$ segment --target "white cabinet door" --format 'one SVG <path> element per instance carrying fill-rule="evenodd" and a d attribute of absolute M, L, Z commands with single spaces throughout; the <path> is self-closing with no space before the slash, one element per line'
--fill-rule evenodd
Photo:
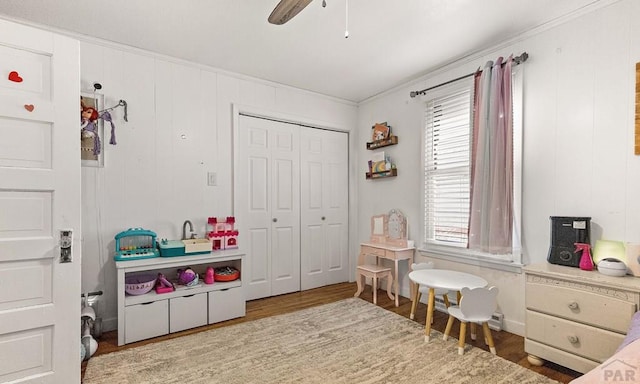
<path fill-rule="evenodd" d="M 0 20 L 0 382 L 80 383 L 80 238 L 80 200 L 79 51 L 79 42 L 55 34 Z M 58 242 L 60 229 L 73 229 L 70 252 L 63 260 Z"/>
<path fill-rule="evenodd" d="M 300 290 L 300 233 L 299 168 L 299 126 L 240 115 L 237 135 L 238 139 L 238 152 L 235 176 L 236 214 L 239 218 L 240 232 L 239 243 L 247 248 L 247 257 L 243 274 L 243 281 L 247 300 L 293 292 Z"/>
<path fill-rule="evenodd" d="M 301 134 L 301 288 L 305 290 L 336 283 L 348 281 L 349 277 L 348 248 L 348 135 L 344 133 L 317 129 L 303 128 Z"/>
<path fill-rule="evenodd" d="M 216 290 L 208 292 L 208 320 L 209 324 L 217 323 L 231 319 L 245 316 L 246 312 L 246 306 L 242 287 L 233 288 L 220 290 Z"/>
<path fill-rule="evenodd" d="M 205 325 L 207 324 L 208 314 L 208 296 L 206 292 L 169 299 L 169 333 L 172 333 Z"/>
<path fill-rule="evenodd" d="M 159 300 L 154 302 L 144 303 L 125 307 L 124 312 L 124 326 L 117 331 L 125 336 L 123 338 L 125 343 L 131 343 L 163 335 L 169 333 L 169 300 Z"/>

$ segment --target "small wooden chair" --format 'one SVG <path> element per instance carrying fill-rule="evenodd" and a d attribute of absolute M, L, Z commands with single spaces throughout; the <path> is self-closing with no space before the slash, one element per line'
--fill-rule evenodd
<path fill-rule="evenodd" d="M 359 297 L 363 290 L 366 283 L 366 277 L 372 278 L 373 303 L 377 305 L 377 290 L 378 280 L 382 278 L 387 278 L 387 286 L 386 290 L 388 296 L 391 300 L 395 299 L 391 292 L 392 287 L 393 277 L 391 268 L 373 264 L 364 264 L 359 266 L 358 264 L 356 273 L 357 291 L 354 295 L 354 297 Z"/>
<path fill-rule="evenodd" d="M 488 323 L 497 307 L 497 301 L 498 287 L 492 287 L 490 288 L 474 288 L 476 289 L 462 288 L 461 293 L 462 297 L 458 306 L 451 306 L 448 308 L 449 318 L 445 330 L 443 338 L 446 341 L 448 337 L 455 317 L 461 321 L 458 348 L 458 354 L 463 356 L 466 336 L 466 324 L 470 322 L 473 323 L 481 323 L 484 332 L 485 340 L 492 354 L 496 354 L 495 346 Z"/>

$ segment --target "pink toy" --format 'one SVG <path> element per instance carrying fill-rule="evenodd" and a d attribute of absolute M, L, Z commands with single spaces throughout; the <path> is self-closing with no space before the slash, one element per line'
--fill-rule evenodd
<path fill-rule="evenodd" d="M 225 221 L 218 221 L 218 219 L 214 217 L 208 217 L 208 226 L 211 230 L 207 235 L 208 238 L 212 240 L 212 249 L 215 250 L 229 249 L 238 248 L 238 232 L 235 228 L 235 217 L 226 217 Z"/>
<path fill-rule="evenodd" d="M 198 275 L 192 269 L 187 267 L 185 270 L 179 269 L 178 270 L 178 279 L 179 283 L 188 286 L 192 286 L 198 283 Z"/>
<path fill-rule="evenodd" d="M 215 280 L 214 277 L 214 269 L 211 267 L 207 267 L 204 280 L 205 284 L 213 284 Z"/>
<path fill-rule="evenodd" d="M 575 253 L 582 251 L 582 255 L 579 264 L 580 269 L 584 270 L 589 271 L 593 270 L 594 266 L 591 256 L 590 251 L 590 244 L 582 243 L 573 243 L 576 247 Z"/>
<path fill-rule="evenodd" d="M 225 249 L 229 249 L 238 248 L 237 242 L 238 232 L 239 231 L 231 230 L 233 231 L 229 231 L 225 232 Z"/>
<path fill-rule="evenodd" d="M 160 294 L 161 293 L 165 293 L 174 291 L 175 289 L 174 285 L 166 279 L 162 273 L 159 273 L 157 279 L 156 285 L 155 287 L 156 293 Z"/>

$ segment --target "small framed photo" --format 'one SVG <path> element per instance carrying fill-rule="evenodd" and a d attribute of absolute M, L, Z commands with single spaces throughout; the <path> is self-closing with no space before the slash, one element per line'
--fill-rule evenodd
<path fill-rule="evenodd" d="M 82 93 L 80 99 L 80 137 L 81 165 L 91 167 L 104 167 L 104 144 L 103 146 L 104 130 L 103 121 L 100 117 L 100 110 L 103 106 L 104 96 L 100 94 L 92 93 Z"/>
<path fill-rule="evenodd" d="M 375 141 L 383 140 L 389 138 L 390 134 L 390 129 L 391 129 L 387 124 L 386 122 L 382 123 L 379 123 L 375 124 L 372 128 L 372 140 Z"/>

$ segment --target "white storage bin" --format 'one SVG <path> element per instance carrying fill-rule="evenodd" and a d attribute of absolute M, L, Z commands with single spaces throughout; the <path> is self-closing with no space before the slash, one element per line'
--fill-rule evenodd
<path fill-rule="evenodd" d="M 169 330 L 169 309 L 168 300 L 160 300 L 154 302 L 138 304 L 125 307 L 125 330 L 125 343 L 129 343 L 154 337 L 167 334 Z"/>
<path fill-rule="evenodd" d="M 171 333 L 180 331 L 205 325 L 207 324 L 207 293 L 202 293 L 169 299 L 169 317 L 170 331 Z"/>
<path fill-rule="evenodd" d="M 208 318 L 209 324 L 220 322 L 231 319 L 245 316 L 246 310 L 244 295 L 242 287 L 236 287 L 222 290 L 212 291 L 208 293 L 208 308 L 209 314 Z"/>

